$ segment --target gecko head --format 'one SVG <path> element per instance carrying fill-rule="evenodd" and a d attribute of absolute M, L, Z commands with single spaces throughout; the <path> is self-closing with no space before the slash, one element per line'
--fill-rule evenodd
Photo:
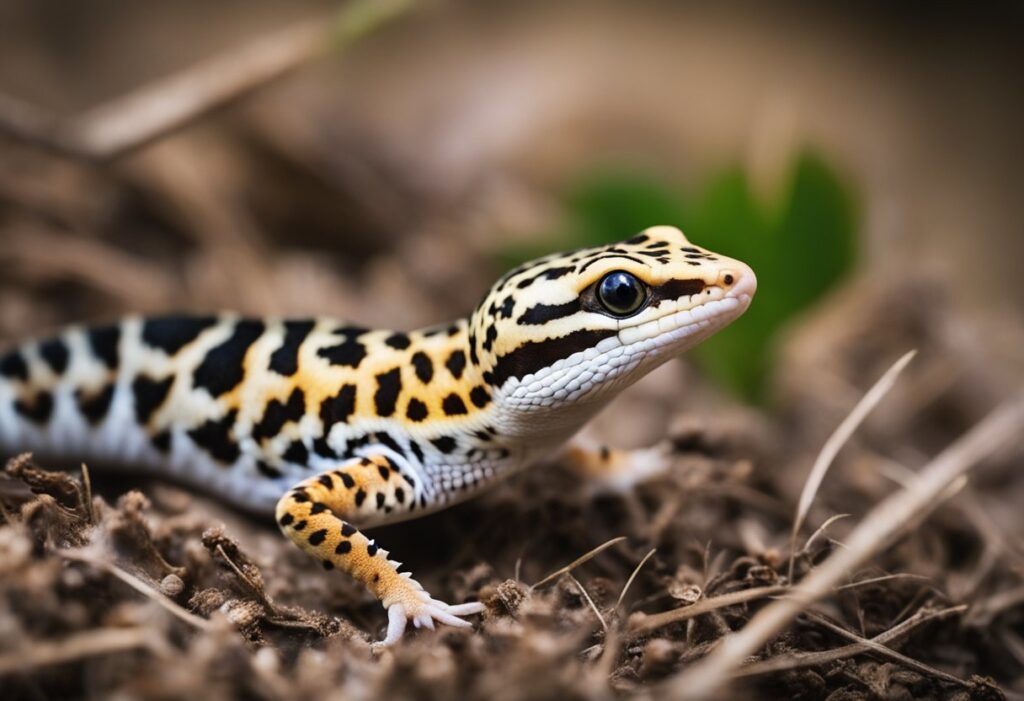
<path fill-rule="evenodd" d="M 749 305 L 756 288 L 756 277 L 748 265 L 706 250 L 691 243 L 679 229 L 657 225 L 621 243 L 544 257 L 510 271 L 497 282 L 470 320 L 470 353 L 495 391 L 495 398 L 505 409 L 533 411 L 591 404 L 626 386 L 660 364 L 706 338 L 739 317 Z"/>

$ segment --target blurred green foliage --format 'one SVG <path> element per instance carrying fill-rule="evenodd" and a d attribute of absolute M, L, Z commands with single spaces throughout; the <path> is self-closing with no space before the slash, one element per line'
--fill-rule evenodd
<path fill-rule="evenodd" d="M 749 175 L 737 166 L 716 175 L 694 194 L 686 194 L 659 180 L 629 172 L 605 171 L 587 174 L 570 192 L 567 203 L 571 218 L 566 235 L 559 238 L 568 247 L 594 246 L 618 241 L 654 224 L 678 225 L 696 244 L 749 263 L 758 276 L 759 289 L 751 308 L 741 319 L 692 351 L 693 356 L 708 374 L 749 401 L 764 402 L 767 398 L 767 382 L 781 329 L 786 322 L 815 303 L 853 266 L 857 254 L 856 215 L 851 189 L 827 163 L 814 152 L 806 149 L 793 160 L 775 199 L 761 202 L 751 187 Z M 504 263 L 517 263 L 544 252 L 517 249 L 503 252 Z"/>

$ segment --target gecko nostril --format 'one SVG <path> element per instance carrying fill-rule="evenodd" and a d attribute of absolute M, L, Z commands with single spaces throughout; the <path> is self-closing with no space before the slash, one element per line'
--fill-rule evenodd
<path fill-rule="evenodd" d="M 725 285 L 732 285 L 734 282 L 734 276 L 731 274 L 726 274 L 724 277 L 723 282 L 724 280 Z"/>

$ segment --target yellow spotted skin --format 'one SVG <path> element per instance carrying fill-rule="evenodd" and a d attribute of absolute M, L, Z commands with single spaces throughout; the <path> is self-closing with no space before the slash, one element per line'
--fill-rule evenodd
<path fill-rule="evenodd" d="M 467 625 L 462 616 L 482 610 L 480 604 L 449 605 L 433 599 L 381 549 L 357 529 L 412 518 L 457 502 L 555 451 L 616 394 L 644 374 L 739 317 L 751 301 L 757 281 L 747 265 L 700 248 L 672 227 L 653 227 L 621 243 L 548 256 L 503 275 L 468 319 L 410 332 L 368 329 L 334 320 L 247 319 L 231 315 L 132 317 L 111 325 L 69 328 L 55 337 L 25 344 L 0 356 L 0 450 L 64 455 L 145 470 L 192 485 L 256 513 L 273 514 L 283 533 L 327 568 L 343 570 L 367 586 L 389 610 L 388 644 L 400 638 L 408 620 L 418 626 Z"/>

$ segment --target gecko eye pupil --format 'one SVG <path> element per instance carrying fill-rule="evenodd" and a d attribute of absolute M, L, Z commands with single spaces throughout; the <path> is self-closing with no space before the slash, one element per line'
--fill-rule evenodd
<path fill-rule="evenodd" d="M 598 300 L 605 309 L 615 316 L 626 316 L 633 313 L 642 306 L 646 297 L 646 291 L 644 285 L 633 275 L 624 271 L 613 271 L 605 276 L 600 282 L 597 289 Z"/>

